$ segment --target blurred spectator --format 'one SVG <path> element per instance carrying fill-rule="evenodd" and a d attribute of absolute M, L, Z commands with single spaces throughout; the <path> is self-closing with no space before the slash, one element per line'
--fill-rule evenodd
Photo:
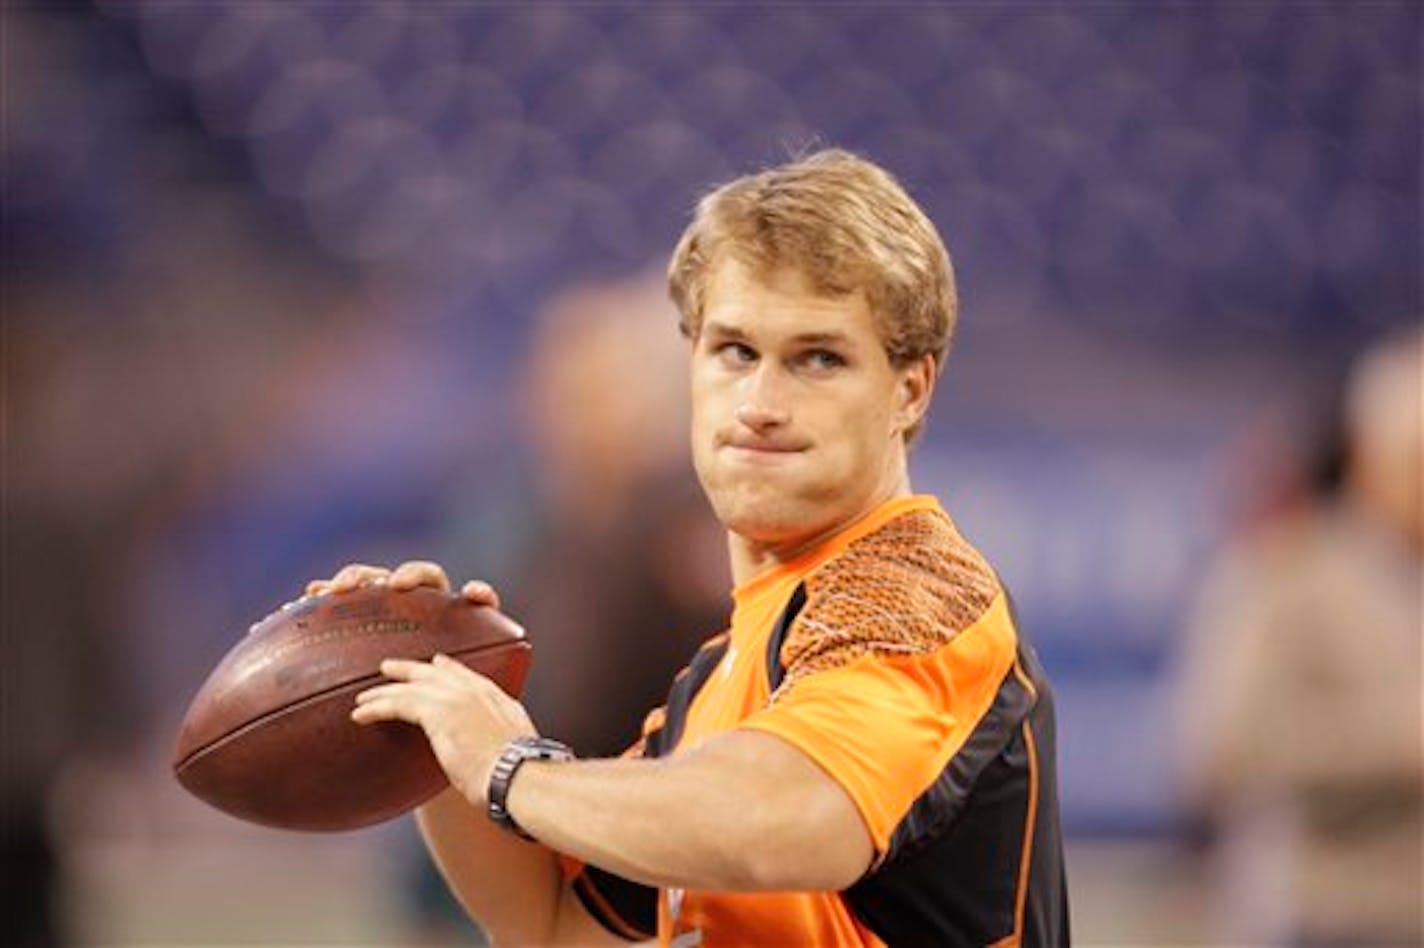
<path fill-rule="evenodd" d="M 704 639 L 724 628 L 729 608 L 724 538 L 696 482 L 687 453 L 688 413 L 684 360 L 689 356 L 661 278 L 577 286 L 555 298 L 540 314 L 525 378 L 525 424 L 534 455 L 533 476 L 506 495 L 477 497 L 473 522 L 501 535 L 498 545 L 474 536 L 480 555 L 457 550 L 444 561 L 465 564 L 500 586 L 505 608 L 525 626 L 535 647 L 535 660 L 524 697 L 540 730 L 570 744 L 582 756 L 616 756 L 636 739 L 646 710 L 664 703 L 667 684 Z M 446 901 L 423 853 L 418 854 L 417 909 L 429 915 L 430 937 L 446 937 L 468 924 L 444 911 Z M 513 552 L 514 562 L 499 562 L 497 548 Z"/>
<path fill-rule="evenodd" d="M 1352 369 L 1343 403 L 1343 470 L 1339 490 L 1248 533 L 1223 554 L 1202 593 L 1186 645 L 1181 711 L 1184 790 L 1213 838 L 1210 875 L 1222 896 L 1227 938 L 1252 944 L 1411 946 L 1424 939 L 1420 894 L 1424 889 L 1424 740 L 1421 736 L 1421 647 L 1424 599 L 1424 517 L 1420 479 L 1424 472 L 1424 334 L 1416 331 L 1368 352 Z"/>
<path fill-rule="evenodd" d="M 665 686 L 702 640 L 721 629 L 726 618 L 723 538 L 692 475 L 687 448 L 686 348 L 660 279 L 576 288 L 555 300 L 543 314 L 535 339 L 526 395 L 540 491 L 537 538 L 507 591 L 507 604 L 526 624 L 539 652 L 527 694 L 530 709 L 543 730 L 560 736 L 583 755 L 615 755 L 635 739 L 646 709 L 661 704 Z"/>

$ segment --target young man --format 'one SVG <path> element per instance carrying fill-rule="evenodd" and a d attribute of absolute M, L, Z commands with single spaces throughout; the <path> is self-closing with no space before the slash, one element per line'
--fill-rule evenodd
<path fill-rule="evenodd" d="M 1069 927 L 1057 812 L 1051 699 L 1033 654 L 1017 636 L 1006 592 L 933 498 L 912 495 L 907 472 L 908 444 L 921 425 L 953 331 L 956 301 L 950 260 L 932 224 L 887 172 L 845 152 L 830 151 L 730 183 L 704 198 L 670 265 L 670 287 L 691 345 L 692 441 L 696 471 L 728 538 L 736 603 L 729 630 L 706 643 L 673 683 L 666 706 L 649 715 L 640 744 L 621 760 L 572 761 L 542 738 L 518 703 L 452 659 L 384 664 L 390 682 L 358 695 L 355 721 L 405 720 L 423 727 L 453 787 L 417 814 L 428 845 L 452 889 L 499 944 L 584 944 L 651 938 L 673 945 L 1065 945 Z M 368 582 L 449 587 L 438 565 L 414 561 L 391 571 L 355 564 L 307 589 L 311 593 L 345 590 Z M 462 592 L 475 602 L 498 602 L 489 586 L 473 581 Z"/>

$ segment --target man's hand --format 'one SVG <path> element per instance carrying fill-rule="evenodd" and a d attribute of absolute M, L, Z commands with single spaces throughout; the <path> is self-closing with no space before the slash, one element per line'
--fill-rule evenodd
<path fill-rule="evenodd" d="M 358 693 L 352 719 L 361 725 L 384 720 L 402 720 L 422 727 L 438 760 L 453 785 L 470 803 L 483 807 L 490 774 L 504 745 L 511 739 L 538 733 L 523 707 L 488 679 L 445 655 L 436 655 L 432 661 L 385 660 L 380 671 L 393 681 Z"/>
<path fill-rule="evenodd" d="M 387 585 L 396 590 L 407 590 L 426 585 L 447 592 L 451 591 L 451 584 L 443 568 L 434 562 L 417 560 L 403 563 L 393 571 L 388 568 L 363 564 L 348 564 L 328 580 L 313 580 L 306 586 L 305 593 L 309 596 L 350 591 L 365 585 Z M 480 580 L 470 580 L 461 589 L 461 596 L 475 604 L 499 608 L 499 595 L 488 583 Z"/>
<path fill-rule="evenodd" d="M 507 740 L 537 733 L 525 710 L 494 683 L 447 656 L 438 655 L 430 662 L 391 659 L 383 662 L 380 670 L 392 681 L 358 693 L 351 719 L 361 724 L 396 719 L 420 726 L 453 786 L 474 805 L 483 807 L 490 771 Z M 305 590 L 307 596 L 347 592 L 367 585 L 385 585 L 397 591 L 426 586 L 449 592 L 452 586 L 442 566 L 430 561 L 407 561 L 395 569 L 363 564 L 348 564 L 329 579 L 310 581 Z M 499 607 L 499 596 L 488 583 L 474 579 L 461 587 L 461 595 L 473 604 Z"/>

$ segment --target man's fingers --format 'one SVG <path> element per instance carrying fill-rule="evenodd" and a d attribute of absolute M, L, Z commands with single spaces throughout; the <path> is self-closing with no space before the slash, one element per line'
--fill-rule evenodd
<path fill-rule="evenodd" d="M 451 583 L 444 569 L 436 562 L 424 560 L 412 560 L 400 564 L 395 570 L 360 563 L 348 564 L 329 579 L 313 580 L 307 584 L 304 591 L 307 596 L 347 592 L 366 585 L 386 583 L 396 590 L 405 591 L 424 586 L 447 592 L 451 591 Z M 474 604 L 498 607 L 499 597 L 487 582 L 476 580 L 465 584 L 461 594 Z"/>
<path fill-rule="evenodd" d="M 351 718 L 358 723 L 368 723 L 379 720 L 401 720 L 418 725 L 423 725 L 423 710 L 429 710 L 429 695 L 423 693 L 420 685 L 413 685 L 409 682 L 396 680 L 364 689 L 355 696 Z"/>
<path fill-rule="evenodd" d="M 390 575 L 389 583 L 393 589 L 407 590 L 422 586 L 429 586 L 446 592 L 450 591 L 450 582 L 443 568 L 439 564 L 429 561 L 418 560 L 404 562 Z"/>
<path fill-rule="evenodd" d="M 356 695 L 354 700 L 358 706 L 380 700 L 384 700 L 399 697 L 408 686 L 404 683 L 386 683 L 379 685 L 375 685 L 363 690 Z"/>
<path fill-rule="evenodd" d="M 488 583 L 481 580 L 471 580 L 464 584 L 461 590 L 461 595 L 469 601 L 477 605 L 483 605 L 499 609 L 500 601 L 497 591 Z"/>
<path fill-rule="evenodd" d="M 445 681 L 465 685 L 471 682 L 489 682 L 488 678 L 470 668 L 461 662 L 443 653 L 438 653 L 433 656 L 430 665 Z"/>
<path fill-rule="evenodd" d="M 431 663 L 400 659 L 386 659 L 381 662 L 380 669 L 389 681 L 362 690 L 353 698 L 357 710 L 372 708 L 358 716 L 353 712 L 353 719 L 361 723 L 371 720 L 401 719 L 417 724 L 422 723 L 419 708 L 451 693 L 451 671 L 470 677 L 478 678 L 460 663 L 441 654 L 437 654 Z"/>
<path fill-rule="evenodd" d="M 389 569 L 363 564 L 349 564 L 336 573 L 328 583 L 327 592 L 346 592 L 365 585 L 386 582 L 390 575 Z"/>
<path fill-rule="evenodd" d="M 351 720 L 358 724 L 368 724 L 381 721 L 392 721 L 397 720 L 416 725 L 421 723 L 419 715 L 411 705 L 390 697 L 375 697 L 356 705 L 350 713 Z"/>
<path fill-rule="evenodd" d="M 436 675 L 436 670 L 431 663 L 416 660 L 402 659 L 383 659 L 380 664 L 379 668 L 382 674 L 395 681 L 407 682 L 428 679 Z"/>

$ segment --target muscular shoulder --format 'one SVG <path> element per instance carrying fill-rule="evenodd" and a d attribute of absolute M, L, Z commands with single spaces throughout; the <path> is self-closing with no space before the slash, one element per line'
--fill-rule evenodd
<path fill-rule="evenodd" d="M 787 672 L 785 686 L 807 674 L 848 663 L 866 655 L 922 654 L 938 649 L 976 621 L 991 606 L 1001 587 L 985 559 L 959 535 L 947 518 L 935 511 L 917 511 L 895 519 L 852 544 L 805 579 L 807 602 L 789 631 L 780 655 Z"/>

